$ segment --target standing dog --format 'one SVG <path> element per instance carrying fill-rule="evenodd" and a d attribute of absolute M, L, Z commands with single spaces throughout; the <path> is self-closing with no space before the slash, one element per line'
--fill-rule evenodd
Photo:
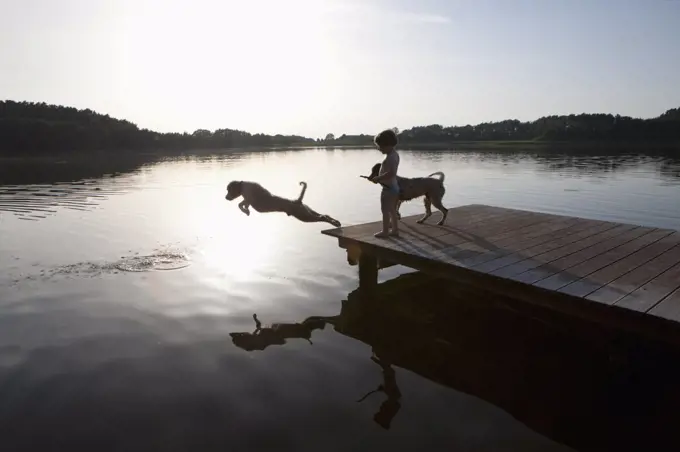
<path fill-rule="evenodd" d="M 445 177 L 444 172 L 436 172 L 426 177 L 408 178 L 397 175 L 397 179 L 400 190 L 397 211 L 400 218 L 399 209 L 402 202 L 411 200 L 419 197 L 424 196 L 425 214 L 417 223 L 422 223 L 429 218 L 432 214 L 431 206 L 433 205 L 442 212 L 443 217 L 436 225 L 443 225 L 447 217 L 448 209 L 443 206 L 442 200 L 445 193 L 445 189 L 443 184 Z M 369 180 L 379 174 L 381 163 L 373 165 L 370 176 L 360 176 Z M 436 179 L 432 176 L 440 176 Z"/>
<path fill-rule="evenodd" d="M 326 222 L 336 227 L 341 227 L 341 223 L 328 215 L 323 215 L 316 212 L 302 202 L 307 186 L 306 182 L 299 182 L 303 186 L 298 199 L 292 200 L 274 195 L 258 183 L 247 181 L 232 181 L 227 186 L 227 193 L 225 197 L 229 202 L 239 197 L 243 197 L 243 199 L 238 205 L 239 209 L 246 215 L 250 215 L 249 207 L 251 206 L 259 213 L 282 212 L 303 222 Z"/>

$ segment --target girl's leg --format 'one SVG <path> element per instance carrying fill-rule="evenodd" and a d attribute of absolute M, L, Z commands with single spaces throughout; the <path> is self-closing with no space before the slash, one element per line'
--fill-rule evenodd
<path fill-rule="evenodd" d="M 378 238 L 383 238 L 388 237 L 389 233 L 390 222 L 391 206 L 391 199 L 389 191 L 387 189 L 383 189 L 381 192 L 380 200 L 382 216 L 382 230 L 374 235 Z"/>
<path fill-rule="evenodd" d="M 381 231 L 375 234 L 375 237 L 379 238 L 383 238 L 388 237 L 389 233 L 390 218 L 390 214 L 388 213 L 383 213 L 382 216 L 382 223 L 383 227 Z"/>
<path fill-rule="evenodd" d="M 395 237 L 399 237 L 399 221 L 397 209 L 398 205 L 398 198 L 395 194 L 395 198 L 392 207 L 391 216 L 390 214 L 391 219 L 392 227 L 390 234 Z"/>

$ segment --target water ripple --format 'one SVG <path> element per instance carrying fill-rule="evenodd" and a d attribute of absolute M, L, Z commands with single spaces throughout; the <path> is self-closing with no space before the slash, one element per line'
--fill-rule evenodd
<path fill-rule="evenodd" d="M 40 281 L 45 282 L 58 279 L 87 278 L 93 278 L 108 274 L 115 274 L 129 272 L 135 273 L 155 271 L 167 271 L 183 269 L 190 265 L 191 261 L 188 253 L 180 250 L 158 250 L 148 255 L 142 255 L 137 254 L 122 257 L 118 260 L 110 262 L 84 261 L 45 269 L 36 274 L 23 275 L 12 279 L 12 284 L 17 284 L 23 281 Z"/>
<path fill-rule="evenodd" d="M 89 211 L 93 209 L 110 196 L 123 194 L 132 188 L 128 186 L 102 187 L 97 182 L 67 184 L 62 184 L 57 190 L 51 186 L 0 186 L 0 212 L 12 213 L 23 219 L 30 220 L 45 218 L 49 214 L 56 214 L 59 208 L 81 211 Z"/>
<path fill-rule="evenodd" d="M 305 202 L 350 224 L 379 219 L 379 189 L 358 179 L 381 157 L 374 149 L 256 153 L 169 159 L 149 167 L 147 156 L 90 156 L 82 162 L 0 162 L 0 427 L 3 450 L 96 450 L 155 450 L 169 444 L 173 450 L 319 450 L 417 450 L 425 434 L 430 450 L 499 450 L 511 444 L 518 450 L 563 451 L 565 443 L 582 450 L 645 449 L 651 436 L 660 443 L 677 435 L 669 422 L 680 405 L 680 393 L 674 389 L 680 376 L 678 355 L 650 346 L 639 349 L 644 360 L 627 379 L 615 374 L 607 348 L 612 335 L 595 327 L 415 273 L 398 266 L 380 272 L 380 285 L 369 300 L 356 291 L 358 268 L 347 265 L 345 251 L 319 232 L 325 225 L 299 223 L 282 214 L 244 216 L 233 203 L 224 202 L 224 185 L 233 178 L 259 180 L 276 194 L 295 196 L 302 177 L 311 185 Z M 403 151 L 401 168 L 406 176 L 446 172 L 446 206 L 480 203 L 666 227 L 680 227 L 677 193 L 680 171 L 679 161 L 665 158 Z M 422 214 L 422 201 L 404 204 L 402 214 Z M 50 219 L 26 224 L 13 217 L 31 220 Z"/>

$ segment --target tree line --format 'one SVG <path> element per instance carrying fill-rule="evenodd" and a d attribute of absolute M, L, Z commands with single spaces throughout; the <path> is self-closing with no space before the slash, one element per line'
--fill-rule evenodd
<path fill-rule="evenodd" d="M 244 131 L 229 129 L 220 129 L 213 131 L 199 129 L 191 133 L 162 133 L 139 127 L 130 121 L 115 118 L 86 109 L 29 102 L 0 101 L 0 152 L 16 152 L 42 154 L 48 154 L 52 152 L 104 150 L 176 150 L 237 148 L 254 146 L 261 147 L 281 146 L 285 147 L 315 144 L 317 140 L 295 135 L 278 135 L 252 134 Z"/>
<path fill-rule="evenodd" d="M 192 133 L 162 133 L 139 127 L 130 121 L 115 118 L 86 109 L 30 102 L 7 101 L 0 101 L 0 153 L 45 154 L 56 152 L 104 150 L 121 150 L 176 151 L 257 147 L 334 146 L 367 146 L 372 144 L 373 134 L 335 136 L 331 134 L 317 139 L 294 135 L 279 135 L 255 134 L 233 129 L 197 130 Z M 527 141 L 546 142 L 667 143 L 680 144 L 680 107 L 669 110 L 657 117 L 645 119 L 609 114 L 552 115 L 529 121 L 509 120 L 471 125 L 446 127 L 438 124 L 415 127 L 398 132 L 401 145 L 452 145 L 459 142 L 516 142 Z"/>
<path fill-rule="evenodd" d="M 498 122 L 487 122 L 475 125 L 455 126 L 446 127 L 438 124 L 415 127 L 398 132 L 399 140 L 402 145 L 443 145 L 464 142 L 562 142 L 624 143 L 680 144 L 680 108 L 673 108 L 655 118 L 645 119 L 609 114 L 579 114 L 546 116 L 533 121 L 506 120 Z M 373 139 L 372 135 L 342 135 L 338 137 L 330 134 L 322 141 L 327 144 L 342 145 L 370 145 Z"/>

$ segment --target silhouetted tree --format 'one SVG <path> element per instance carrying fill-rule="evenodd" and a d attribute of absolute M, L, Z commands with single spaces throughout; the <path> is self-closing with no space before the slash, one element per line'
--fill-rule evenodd
<path fill-rule="evenodd" d="M 205 129 L 199 129 L 190 134 L 186 133 L 160 133 L 140 128 L 131 122 L 96 113 L 89 109 L 80 110 L 70 107 L 28 102 L 0 101 L 0 153 L 19 152 L 26 154 L 46 154 L 56 152 L 106 150 L 116 151 L 129 150 L 173 150 L 212 149 L 257 146 L 288 146 L 314 144 L 315 140 L 300 136 L 252 134 L 238 130 L 220 129 L 213 132 Z"/>
<path fill-rule="evenodd" d="M 139 128 L 136 124 L 97 113 L 92 110 L 28 102 L 0 101 L 0 152 L 14 152 L 40 154 L 68 151 L 120 150 L 153 150 L 176 151 L 204 149 L 223 149 L 245 147 L 285 147 L 303 145 L 349 146 L 371 146 L 373 141 L 373 134 L 343 135 L 338 137 L 330 133 L 322 140 L 293 135 L 278 135 L 255 134 L 233 129 L 220 129 L 213 131 L 199 129 L 191 133 L 161 133 Z M 394 128 L 402 145 L 446 145 L 469 141 L 511 142 L 516 141 L 562 142 L 643 143 L 655 144 L 680 143 L 680 108 L 673 108 L 655 118 L 644 119 L 608 114 L 551 115 L 525 122 L 514 119 L 470 125 L 446 127 L 438 124 L 414 127 L 400 131 Z"/>

